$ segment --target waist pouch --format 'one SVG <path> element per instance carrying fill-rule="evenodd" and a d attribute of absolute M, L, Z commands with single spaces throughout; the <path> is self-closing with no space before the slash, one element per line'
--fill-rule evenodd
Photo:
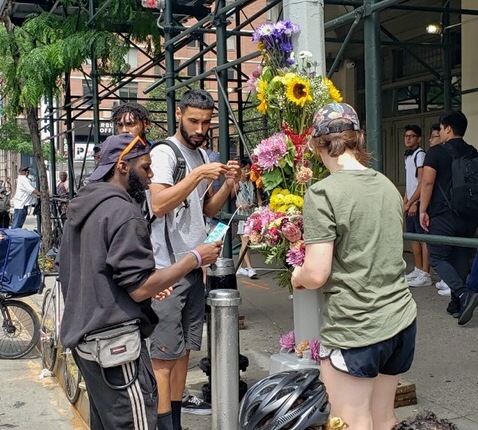
<path fill-rule="evenodd" d="M 90 353 L 94 361 L 98 363 L 101 369 L 104 381 L 110 388 L 117 389 L 123 389 L 129 387 L 136 379 L 138 375 L 138 367 L 136 361 L 139 357 L 141 352 L 141 335 L 139 325 L 139 320 L 136 319 L 102 329 L 96 330 L 85 335 L 82 349 Z M 132 377 L 122 385 L 116 385 L 112 384 L 107 380 L 104 369 L 123 365 L 128 363 L 132 363 L 135 369 Z"/>

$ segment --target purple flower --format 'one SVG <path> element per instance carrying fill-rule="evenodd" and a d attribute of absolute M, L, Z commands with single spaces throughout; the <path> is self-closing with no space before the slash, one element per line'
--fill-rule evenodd
<path fill-rule="evenodd" d="M 285 349 L 286 351 L 291 352 L 294 350 L 295 346 L 295 334 L 293 330 L 287 333 L 286 333 L 281 336 L 279 341 L 281 348 Z"/>
<path fill-rule="evenodd" d="M 286 136 L 282 133 L 276 133 L 270 137 L 261 141 L 261 142 L 254 150 L 254 154 L 257 158 L 257 162 L 262 169 L 269 171 L 278 166 L 281 159 L 283 157 L 287 154 L 287 147 Z"/>
<path fill-rule="evenodd" d="M 311 339 L 309 343 L 310 353 L 310 358 L 315 361 L 317 362 L 320 361 L 319 354 L 320 346 L 320 342 L 316 339 Z"/>
<path fill-rule="evenodd" d="M 305 248 L 303 244 L 299 247 L 295 247 L 288 250 L 286 256 L 286 262 L 290 265 L 294 267 L 297 267 L 302 266 L 303 263 L 305 258 Z"/>

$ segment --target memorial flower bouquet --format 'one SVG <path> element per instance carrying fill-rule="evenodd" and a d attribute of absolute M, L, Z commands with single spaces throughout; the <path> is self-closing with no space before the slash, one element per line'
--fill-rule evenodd
<path fill-rule="evenodd" d="M 257 110 L 265 116 L 275 133 L 260 142 L 253 150 L 253 164 L 251 168 L 251 180 L 270 194 L 269 204 L 253 213 L 246 222 L 245 230 L 250 236 L 250 246 L 262 252 L 266 257 L 266 263 L 280 263 L 286 270 L 279 275 L 279 285 L 290 287 L 291 268 L 303 264 L 305 249 L 302 236 L 303 228 L 302 208 L 305 191 L 310 184 L 321 179 L 328 173 L 324 166 L 308 151 L 306 144 L 309 138 L 314 114 L 320 107 L 332 101 L 341 101 L 342 97 L 330 79 L 321 76 L 316 72 L 318 65 L 313 59 L 311 52 L 303 51 L 296 56 L 293 51 L 292 37 L 300 32 L 299 26 L 288 21 L 280 21 L 274 24 L 265 24 L 257 28 L 253 35 L 253 41 L 257 42 L 262 58 L 261 66 L 249 77 L 248 84 L 257 97 Z"/>

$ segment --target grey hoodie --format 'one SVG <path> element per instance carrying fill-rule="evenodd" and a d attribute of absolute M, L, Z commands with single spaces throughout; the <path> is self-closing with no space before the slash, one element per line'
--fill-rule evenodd
<path fill-rule="evenodd" d="M 65 306 L 61 327 L 61 342 L 65 347 L 74 348 L 80 343 L 84 335 L 92 331 L 134 319 L 139 319 L 143 337 L 148 337 L 158 320 L 156 314 L 152 311 L 150 299 L 137 304 L 128 294 L 140 287 L 151 274 L 154 269 L 154 261 L 147 223 L 138 206 L 124 189 L 106 182 L 90 183 L 80 190 L 78 196 L 71 200 L 68 211 L 68 216 L 57 261 Z"/>

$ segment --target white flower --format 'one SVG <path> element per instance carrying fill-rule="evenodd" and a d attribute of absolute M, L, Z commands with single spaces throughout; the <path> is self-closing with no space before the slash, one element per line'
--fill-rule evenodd
<path fill-rule="evenodd" d="M 298 57 L 301 59 L 305 59 L 312 58 L 313 56 L 313 55 L 310 51 L 306 51 L 304 50 L 299 52 Z"/>

